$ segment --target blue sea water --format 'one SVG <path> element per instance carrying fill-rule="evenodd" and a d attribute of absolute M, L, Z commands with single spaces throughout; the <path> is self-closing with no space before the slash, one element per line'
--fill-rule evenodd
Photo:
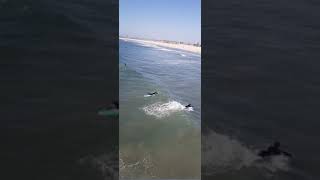
<path fill-rule="evenodd" d="M 201 133 L 200 129 L 201 109 L 201 55 L 180 50 L 172 49 L 148 44 L 137 41 L 130 41 L 119 39 L 119 54 L 120 58 L 119 65 L 119 88 L 120 110 L 119 125 L 120 147 L 120 178 L 199 178 L 201 169 Z M 149 96 L 147 92 L 155 92 L 159 93 L 153 96 Z M 192 104 L 193 108 L 184 108 L 188 104 Z"/>

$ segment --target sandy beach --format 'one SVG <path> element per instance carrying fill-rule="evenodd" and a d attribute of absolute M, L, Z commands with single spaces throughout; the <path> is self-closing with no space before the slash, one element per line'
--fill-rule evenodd
<path fill-rule="evenodd" d="M 169 43 L 153 40 L 143 40 L 139 39 L 127 38 L 120 37 L 120 39 L 127 41 L 133 41 L 143 43 L 155 45 L 164 47 L 178 49 L 187 51 L 195 53 L 201 54 L 201 47 L 193 46 L 194 45 L 180 44 Z"/>

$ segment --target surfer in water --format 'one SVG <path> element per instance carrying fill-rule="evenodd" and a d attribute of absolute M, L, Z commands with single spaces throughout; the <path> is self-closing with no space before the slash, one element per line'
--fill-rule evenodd
<path fill-rule="evenodd" d="M 151 96 L 156 95 L 159 93 L 155 91 L 156 92 L 149 93 L 147 94 Z"/>
<path fill-rule="evenodd" d="M 185 106 L 185 108 L 189 108 L 193 106 L 190 104 L 189 104 Z"/>
<path fill-rule="evenodd" d="M 280 155 L 284 155 L 288 157 L 292 157 L 292 154 L 289 153 L 280 149 L 280 143 L 276 141 L 275 143 L 274 141 L 274 144 L 268 147 L 267 150 L 263 150 L 258 153 L 259 156 L 263 158 L 274 156 Z"/>
<path fill-rule="evenodd" d="M 119 109 L 119 102 L 117 101 L 113 101 L 113 103 L 112 104 L 115 109 Z"/>
<path fill-rule="evenodd" d="M 112 117 L 118 117 L 119 113 L 119 101 L 113 101 L 111 105 L 110 103 L 110 106 L 99 111 L 98 110 L 98 115 Z"/>

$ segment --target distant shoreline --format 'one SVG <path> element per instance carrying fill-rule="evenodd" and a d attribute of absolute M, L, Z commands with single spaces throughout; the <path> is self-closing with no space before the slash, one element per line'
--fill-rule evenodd
<path fill-rule="evenodd" d="M 187 51 L 199 54 L 201 54 L 201 48 L 200 46 L 196 46 L 187 44 L 183 44 L 167 42 L 156 40 L 147 40 L 131 38 L 120 37 L 119 39 L 127 41 L 133 41 L 145 43 L 156 45 L 164 47 L 178 49 Z"/>

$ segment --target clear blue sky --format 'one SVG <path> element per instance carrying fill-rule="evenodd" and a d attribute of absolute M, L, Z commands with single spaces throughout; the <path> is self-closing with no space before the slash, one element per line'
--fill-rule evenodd
<path fill-rule="evenodd" d="M 125 36 L 155 39 L 163 39 L 195 43 L 196 42 L 201 42 L 201 0 L 120 0 L 119 19 L 119 30 L 120 36 Z"/>

